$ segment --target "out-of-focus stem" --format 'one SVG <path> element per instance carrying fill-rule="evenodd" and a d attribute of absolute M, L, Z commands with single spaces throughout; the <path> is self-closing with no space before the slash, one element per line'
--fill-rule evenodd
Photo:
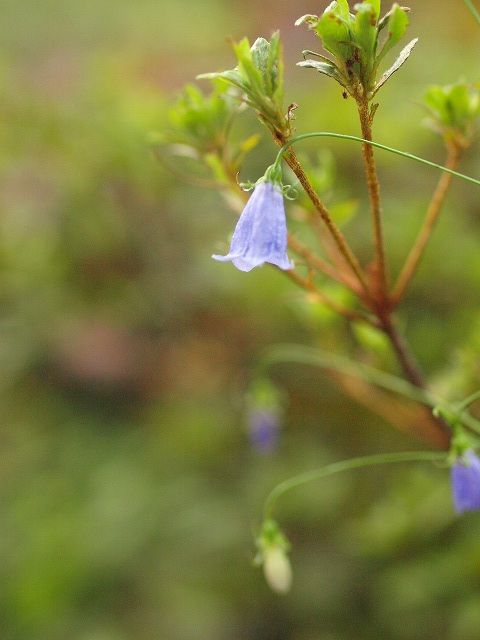
<path fill-rule="evenodd" d="M 438 183 L 428 208 L 425 219 L 417 237 L 394 287 L 391 296 L 393 305 L 398 304 L 405 294 L 409 284 L 414 276 L 422 258 L 439 216 L 453 177 L 452 173 L 443 173 Z M 457 169 L 461 155 L 461 147 L 455 143 L 451 143 L 448 148 L 448 154 L 446 162 L 446 167 L 452 170 Z"/>
<path fill-rule="evenodd" d="M 288 271 L 284 271 L 285 275 L 288 277 L 300 287 L 309 292 L 321 302 L 327 306 L 333 311 L 350 321 L 361 321 L 374 326 L 376 321 L 360 311 L 357 311 L 349 309 L 340 305 L 321 290 L 316 287 L 310 278 L 304 278 L 294 270 L 290 270 Z"/>
<path fill-rule="evenodd" d="M 288 245 L 296 254 L 303 258 L 309 267 L 323 273 L 338 282 L 348 286 L 347 282 L 344 282 L 335 268 L 327 262 L 318 256 L 294 236 L 291 233 L 288 237 Z"/>

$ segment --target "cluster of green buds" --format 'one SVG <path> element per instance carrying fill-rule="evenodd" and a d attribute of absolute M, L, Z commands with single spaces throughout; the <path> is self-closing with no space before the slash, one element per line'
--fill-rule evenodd
<path fill-rule="evenodd" d="M 289 118 L 284 114 L 283 101 L 284 88 L 283 83 L 283 59 L 282 48 L 279 33 L 275 32 L 272 37 L 270 42 L 263 38 L 257 38 L 251 47 L 247 37 L 232 45 L 238 64 L 234 69 L 216 73 L 209 73 L 198 76 L 199 79 L 221 80 L 239 91 L 241 100 L 254 109 L 262 120 L 279 140 L 284 139 L 289 132 Z"/>
<path fill-rule="evenodd" d="M 187 146 L 201 154 L 224 148 L 232 120 L 238 111 L 238 107 L 223 85 L 216 83 L 211 94 L 205 95 L 197 86 L 190 84 L 185 86 L 176 104 L 169 110 L 168 119 L 169 126 L 166 135 L 171 141 Z"/>
<path fill-rule="evenodd" d="M 307 59 L 298 65 L 303 67 L 312 68 L 334 79 L 344 87 L 345 91 L 357 100 L 370 100 L 390 77 L 406 61 L 417 41 L 413 40 L 404 48 L 393 65 L 378 79 L 378 71 L 381 63 L 390 50 L 404 37 L 408 24 L 408 8 L 402 7 L 395 3 L 387 14 L 380 18 L 381 0 L 366 0 L 354 6 L 355 13 L 351 13 L 348 0 L 336 0 L 329 5 L 321 16 L 307 14 L 297 20 L 296 25 L 307 24 L 319 37 L 325 50 L 332 55 L 334 59 L 308 51 L 303 54 L 314 54 L 319 60 Z"/>
<path fill-rule="evenodd" d="M 455 142 L 463 146 L 468 146 L 474 132 L 475 121 L 480 113 L 480 94 L 478 85 L 473 85 L 463 82 L 458 82 L 447 86 L 429 86 L 425 96 L 425 103 L 430 115 L 427 124 L 437 132 L 441 134 L 447 143 Z"/>
<path fill-rule="evenodd" d="M 237 143 L 232 142 L 230 134 L 233 122 L 242 105 L 231 93 L 229 85 L 214 79 L 212 91 L 205 95 L 197 86 L 190 84 L 184 88 L 175 105 L 168 112 L 166 130 L 160 135 L 153 134 L 151 140 L 154 146 L 169 146 L 170 155 L 192 159 L 206 166 L 217 182 L 223 183 L 234 177 L 242 164 L 245 157 L 258 143 L 260 136 L 253 135 Z M 229 167 L 230 176 L 225 175 L 226 167 Z"/>

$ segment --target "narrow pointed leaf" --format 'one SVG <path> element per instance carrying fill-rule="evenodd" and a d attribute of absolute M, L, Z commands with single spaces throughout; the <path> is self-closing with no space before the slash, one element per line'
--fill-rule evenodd
<path fill-rule="evenodd" d="M 383 74 L 378 82 L 375 87 L 371 95 L 372 98 L 378 91 L 389 79 L 407 60 L 418 41 L 418 38 L 413 40 L 403 49 L 393 65 Z"/>
<path fill-rule="evenodd" d="M 397 4 L 395 4 L 390 12 L 387 24 L 388 28 L 388 34 L 378 58 L 380 60 L 397 44 L 405 34 L 409 23 L 408 12 Z"/>
<path fill-rule="evenodd" d="M 226 81 L 231 84 L 245 91 L 247 86 L 238 70 L 233 69 L 220 72 L 216 72 L 201 74 L 196 77 L 198 80 L 203 79 L 214 80 L 218 79 Z"/>
<path fill-rule="evenodd" d="M 315 28 L 318 23 L 319 19 L 320 18 L 316 15 L 312 14 L 305 14 L 297 19 L 294 24 L 295 26 L 299 26 L 303 24 L 308 24 L 309 28 Z"/>
<path fill-rule="evenodd" d="M 321 61 L 318 61 L 309 59 L 298 63 L 297 62 L 297 66 L 307 68 L 312 68 L 323 74 L 328 76 L 336 80 L 340 84 L 345 88 L 345 79 L 334 64 Z"/>

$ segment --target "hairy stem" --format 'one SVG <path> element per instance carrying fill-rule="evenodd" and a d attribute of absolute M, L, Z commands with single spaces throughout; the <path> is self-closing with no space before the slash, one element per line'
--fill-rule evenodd
<path fill-rule="evenodd" d="M 362 268 L 358 260 L 349 246 L 344 236 L 331 217 L 327 209 L 318 196 L 310 182 L 293 149 L 289 149 L 285 156 L 285 160 L 297 177 L 329 232 L 338 248 L 358 280 L 364 291 L 366 296 L 369 297 L 369 292 L 364 273 Z M 278 141 L 283 145 L 286 141 Z"/>
<path fill-rule="evenodd" d="M 392 291 L 392 301 L 394 305 L 398 304 L 405 294 L 409 284 L 414 276 L 426 249 L 441 211 L 444 202 L 453 178 L 452 173 L 443 173 L 438 183 L 428 208 L 425 219 L 417 237 L 412 247 L 401 272 Z M 455 170 L 458 166 L 461 154 L 461 148 L 457 144 L 453 143 L 448 146 L 448 154 L 446 162 L 446 167 L 450 169 Z"/>
<path fill-rule="evenodd" d="M 384 244 L 382 224 L 382 217 L 380 195 L 380 186 L 378 178 L 374 153 L 372 145 L 365 143 L 363 145 L 363 154 L 368 188 L 370 200 L 374 235 L 377 278 L 377 291 L 380 302 L 386 300 L 387 296 L 387 268 Z M 363 138 L 367 141 L 372 141 L 372 128 L 369 104 L 367 100 L 363 99 L 358 102 L 358 109 L 362 133 Z"/>

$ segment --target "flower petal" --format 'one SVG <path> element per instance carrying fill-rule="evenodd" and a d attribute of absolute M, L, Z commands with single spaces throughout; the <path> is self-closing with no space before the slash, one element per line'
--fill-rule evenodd
<path fill-rule="evenodd" d="M 225 256 L 214 255 L 213 258 L 220 261 L 231 261 L 240 271 L 248 271 L 267 262 L 275 265 L 284 270 L 292 269 L 293 265 L 287 255 L 287 235 L 286 220 L 283 196 L 280 188 L 269 181 L 261 181 L 256 187 L 239 219 L 233 235 L 229 253 Z"/>
<path fill-rule="evenodd" d="M 452 489 L 455 508 L 458 513 L 462 513 L 466 511 L 471 511 L 480 510 L 480 460 L 473 451 L 470 450 L 465 453 L 463 457 L 458 459 L 452 467 L 451 473 L 452 477 Z"/>

